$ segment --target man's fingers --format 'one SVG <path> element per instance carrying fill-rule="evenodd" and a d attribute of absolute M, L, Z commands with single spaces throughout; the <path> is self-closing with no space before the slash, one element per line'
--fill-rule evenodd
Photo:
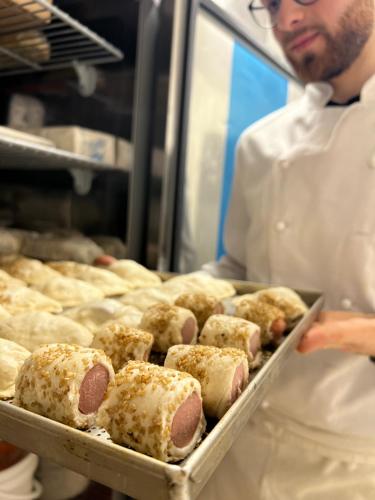
<path fill-rule="evenodd" d="M 344 339 L 341 331 L 338 327 L 338 323 L 327 323 L 323 324 L 314 324 L 312 328 L 304 335 L 297 349 L 302 353 L 308 353 L 323 349 L 339 349 L 344 347 Z"/>
<path fill-rule="evenodd" d="M 375 355 L 375 326 L 373 320 L 361 318 L 354 318 L 342 321 L 329 321 L 322 323 L 315 323 L 302 339 L 297 349 L 302 353 L 310 353 L 322 349 L 333 349 L 360 354 Z"/>
<path fill-rule="evenodd" d="M 315 327 L 308 331 L 303 337 L 300 343 L 297 348 L 299 352 L 304 353 L 309 353 L 318 350 L 326 348 L 327 341 L 326 334 L 319 327 Z"/>

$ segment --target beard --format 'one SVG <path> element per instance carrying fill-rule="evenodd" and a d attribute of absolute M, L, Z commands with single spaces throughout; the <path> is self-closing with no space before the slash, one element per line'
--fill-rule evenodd
<path fill-rule="evenodd" d="M 362 50 L 372 33 L 374 24 L 374 0 L 354 0 L 351 4 L 340 18 L 336 34 L 332 35 L 322 26 L 312 26 L 307 29 L 303 29 L 288 35 L 283 41 L 283 45 L 287 46 L 290 43 L 297 37 L 312 29 L 321 35 L 325 40 L 325 50 L 323 54 L 317 54 L 312 51 L 306 53 L 302 59 L 298 60 L 286 52 L 286 56 L 299 77 L 305 82 L 324 81 L 328 81 L 340 75 L 350 67 L 360 54 Z"/>

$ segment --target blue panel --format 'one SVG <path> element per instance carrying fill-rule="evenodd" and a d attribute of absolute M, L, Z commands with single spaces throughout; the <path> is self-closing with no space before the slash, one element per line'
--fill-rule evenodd
<path fill-rule="evenodd" d="M 235 147 L 240 135 L 248 126 L 275 110 L 286 105 L 288 80 L 239 43 L 234 43 L 230 105 L 228 120 L 228 132 L 226 148 L 221 201 L 217 258 L 221 257 L 225 252 L 223 240 L 224 225 L 230 197 L 234 170 L 235 154 Z"/>

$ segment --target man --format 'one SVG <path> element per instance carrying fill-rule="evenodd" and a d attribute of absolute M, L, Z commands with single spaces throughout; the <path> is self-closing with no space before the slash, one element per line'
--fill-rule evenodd
<path fill-rule="evenodd" d="M 375 278 L 375 0 L 254 0 L 250 7 L 255 18 L 272 26 L 274 34 L 299 77 L 307 84 L 304 97 L 269 116 L 245 131 L 238 144 L 236 171 L 226 229 L 226 256 L 218 263 L 204 266 L 212 275 L 283 284 L 291 287 L 323 290 L 326 300 L 326 311 L 302 341 L 299 350 L 309 355 L 293 354 L 281 378 L 274 386 L 265 405 L 258 410 L 201 494 L 200 500 L 366 500 L 375 498 L 375 366 L 365 354 L 375 355 Z"/>

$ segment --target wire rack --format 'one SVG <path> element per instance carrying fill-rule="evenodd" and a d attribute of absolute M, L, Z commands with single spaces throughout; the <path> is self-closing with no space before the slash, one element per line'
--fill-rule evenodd
<path fill-rule="evenodd" d="M 103 162 L 78 154 L 58 149 L 54 147 L 31 143 L 23 140 L 5 137 L 0 133 L 0 169 L 49 169 L 64 169 L 95 170 L 99 171 L 104 170 L 111 170 L 124 171 L 124 168 L 113 165 L 109 165 Z"/>
<path fill-rule="evenodd" d="M 123 58 L 123 53 L 111 44 L 52 4 L 52 0 L 0 0 L 0 76 L 5 76 L 40 71 L 44 71 L 67 68 L 77 63 L 93 65 L 119 61 Z"/>

